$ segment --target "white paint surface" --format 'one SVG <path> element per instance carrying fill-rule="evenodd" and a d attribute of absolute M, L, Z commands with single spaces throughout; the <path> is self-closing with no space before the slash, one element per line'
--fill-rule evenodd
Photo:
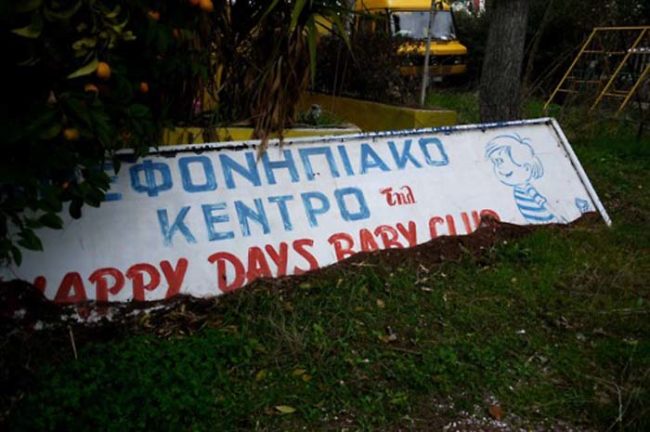
<path fill-rule="evenodd" d="M 599 211 L 607 223 L 609 219 L 557 123 L 551 118 L 510 123 L 298 140 L 270 146 L 266 157 L 256 162 L 256 143 L 220 143 L 204 146 L 175 146 L 133 162 L 124 162 L 108 193 L 121 195 L 121 199 L 103 203 L 99 209 L 83 207 L 83 218 L 74 221 L 66 215 L 64 230 L 39 230 L 45 252 L 24 251 L 23 265 L 4 271 L 31 282 L 38 279 L 47 297 L 62 302 L 101 299 L 112 301 L 130 301 L 137 291 L 144 300 L 160 300 L 167 295 L 171 276 L 175 271 L 181 293 L 200 297 L 213 296 L 246 284 L 258 276 L 277 276 L 327 266 L 348 255 L 336 250 L 336 245 L 355 252 L 368 249 L 424 244 L 436 235 L 451 235 L 450 221 L 460 236 L 476 230 L 478 215 L 493 212 L 503 221 L 520 225 L 555 222 L 570 223 L 587 211 Z M 232 185 L 227 183 L 223 159 L 235 161 L 242 167 L 258 173 L 248 178 L 232 170 Z M 401 205 L 389 205 L 384 188 L 407 192 Z M 293 159 L 294 175 L 286 168 L 271 167 L 288 156 Z M 165 215 L 171 228 L 177 218 L 181 221 L 165 243 Z M 257 220 L 246 216 L 247 208 L 257 213 L 257 205 L 264 210 Z M 239 281 L 232 262 L 241 262 Z M 286 270 L 276 262 L 286 253 Z M 553 220 L 531 220 L 530 214 Z M 355 243 L 351 245 L 342 239 L 347 235 Z M 332 168 L 327 162 L 325 155 L 331 154 Z M 281 216 L 284 202 L 287 217 Z M 309 163 L 315 176 L 310 178 Z M 529 198 L 521 198 L 525 189 Z"/>

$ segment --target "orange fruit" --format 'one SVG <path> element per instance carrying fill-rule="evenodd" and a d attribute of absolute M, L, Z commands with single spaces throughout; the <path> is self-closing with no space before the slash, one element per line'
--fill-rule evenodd
<path fill-rule="evenodd" d="M 147 12 L 147 16 L 152 20 L 154 21 L 158 21 L 160 18 L 160 14 L 159 12 L 154 10 L 151 10 Z"/>
<path fill-rule="evenodd" d="M 214 6 L 212 0 L 199 0 L 199 8 L 206 12 L 211 12 L 214 10 Z"/>
<path fill-rule="evenodd" d="M 111 69 L 109 65 L 107 63 L 103 62 L 99 62 L 99 63 L 96 70 L 96 74 L 100 79 L 107 80 L 110 78 L 111 74 Z"/>
<path fill-rule="evenodd" d="M 84 90 L 85 92 L 98 94 L 99 93 L 99 89 L 96 85 L 91 83 L 87 83 L 86 85 L 85 83 Z"/>
<path fill-rule="evenodd" d="M 79 139 L 80 135 L 78 129 L 74 128 L 65 128 L 63 131 L 63 135 L 65 140 L 70 141 L 75 141 Z"/>
<path fill-rule="evenodd" d="M 149 91 L 149 87 L 148 83 L 143 81 L 144 82 L 140 82 L 139 87 L 139 91 L 144 94 L 148 93 Z"/>
<path fill-rule="evenodd" d="M 198 6 L 200 2 L 200 0 L 189 0 L 190 5 L 194 6 Z"/>

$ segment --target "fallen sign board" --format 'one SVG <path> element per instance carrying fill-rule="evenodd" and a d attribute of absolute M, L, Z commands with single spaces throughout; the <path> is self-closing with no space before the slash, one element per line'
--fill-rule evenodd
<path fill-rule="evenodd" d="M 33 282 L 50 299 L 59 302 L 154 300 L 169 298 L 180 293 L 204 298 L 235 290 L 258 278 L 297 274 L 327 266 L 362 251 L 412 247 L 440 236 L 469 234 L 477 228 L 483 215 L 518 225 L 568 223 L 588 212 L 598 211 L 609 225 L 609 218 L 556 120 L 547 118 L 526 121 L 295 140 L 281 145 L 273 142 L 265 153 L 258 156 L 257 143 L 246 142 L 164 147 L 136 160 L 127 153 L 118 174 L 111 169 L 112 185 L 99 209 L 84 207 L 82 219 L 74 220 L 65 213 L 63 230 L 40 229 L 44 252 L 25 251 L 21 266 L 4 269 L 14 277 Z"/>

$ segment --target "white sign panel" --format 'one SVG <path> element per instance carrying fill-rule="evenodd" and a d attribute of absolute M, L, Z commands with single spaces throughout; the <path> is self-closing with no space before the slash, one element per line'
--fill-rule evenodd
<path fill-rule="evenodd" d="M 56 302 L 160 300 L 182 293 L 203 298 L 235 290 L 258 278 L 298 274 L 335 263 L 359 252 L 390 248 L 408 248 L 440 236 L 469 234 L 477 228 L 482 216 L 488 215 L 516 225 L 570 223 L 586 212 L 599 211 L 608 224 L 608 217 L 558 125 L 552 118 L 529 121 L 299 140 L 272 145 L 259 159 L 255 144 L 237 143 L 167 147 L 137 160 L 125 161 L 113 180 L 105 202 L 97 209 L 84 206 L 82 219 L 74 220 L 66 216 L 63 230 L 40 229 L 45 252 L 25 252 L 21 267 L 6 269 L 14 276 L 34 283 Z"/>

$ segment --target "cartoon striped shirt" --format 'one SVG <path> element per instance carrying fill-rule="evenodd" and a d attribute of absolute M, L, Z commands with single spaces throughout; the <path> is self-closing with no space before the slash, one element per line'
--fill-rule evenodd
<path fill-rule="evenodd" d="M 548 210 L 546 206 L 547 199 L 539 193 L 534 187 L 529 184 L 522 186 L 514 186 L 514 196 L 515 202 L 521 214 L 528 222 L 535 223 L 544 223 L 557 222 L 555 215 Z"/>

